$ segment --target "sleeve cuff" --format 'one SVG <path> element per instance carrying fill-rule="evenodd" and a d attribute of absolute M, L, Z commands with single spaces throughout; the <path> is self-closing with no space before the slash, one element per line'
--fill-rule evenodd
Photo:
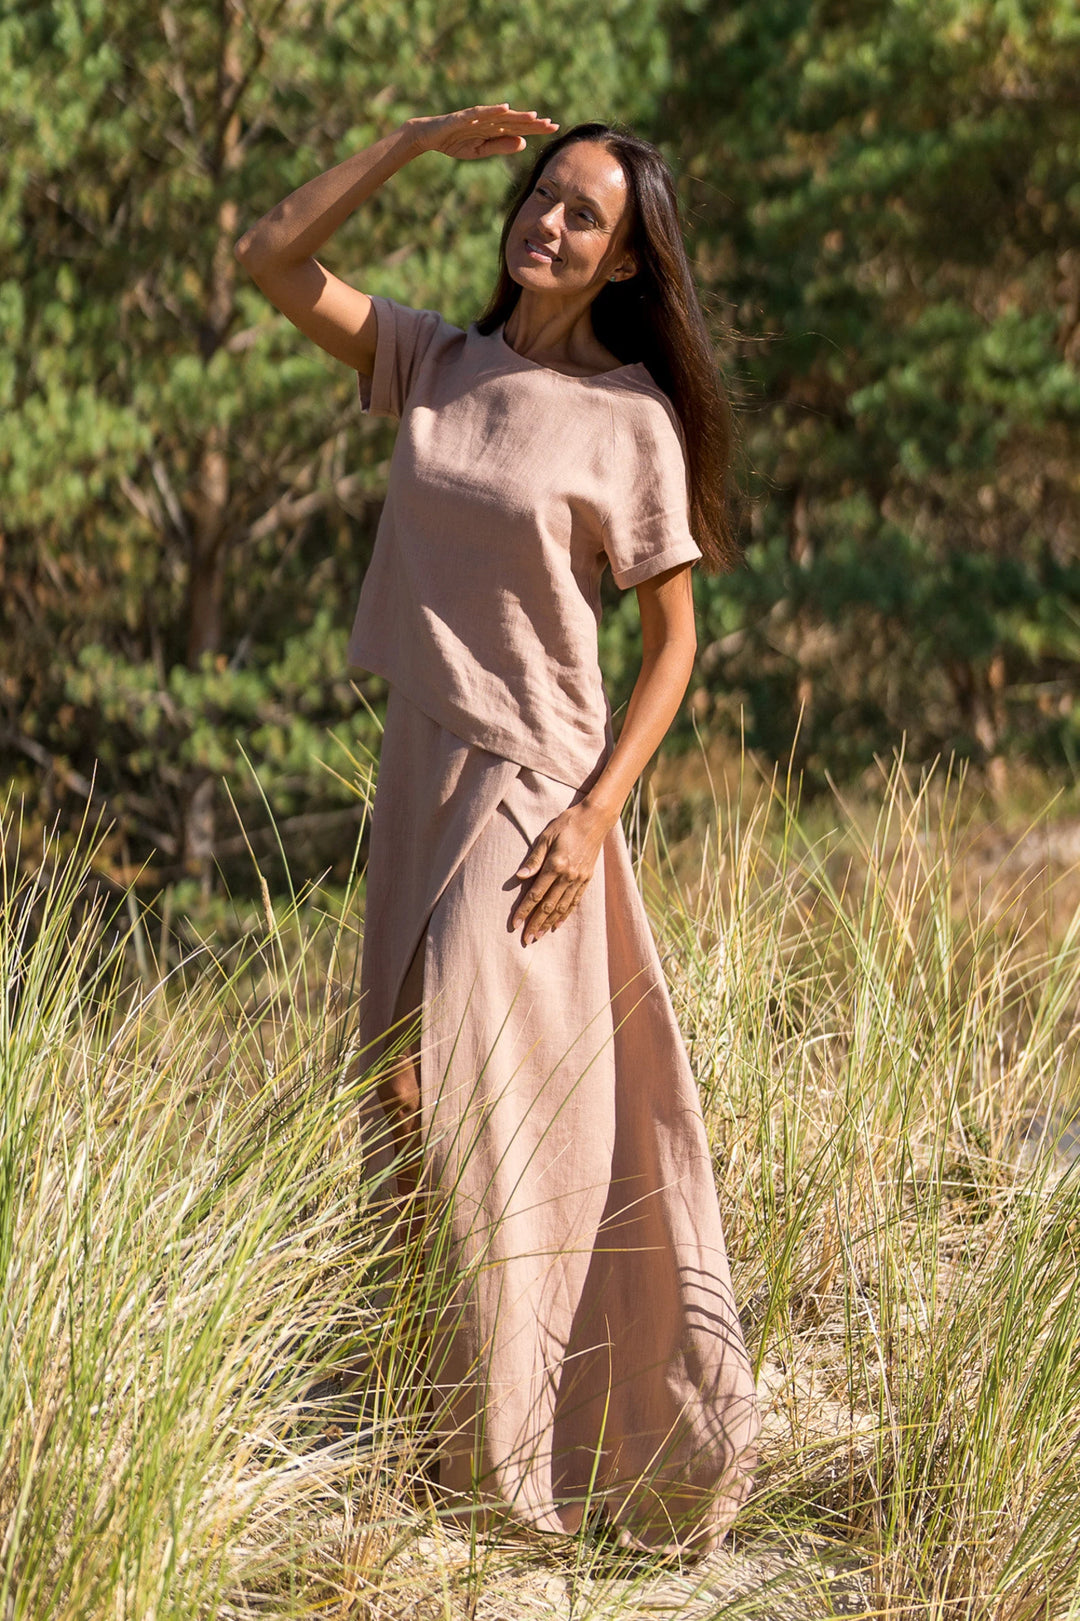
<path fill-rule="evenodd" d="M 380 295 L 370 295 L 376 314 L 377 331 L 375 360 L 371 378 L 362 373 L 357 374 L 361 408 L 365 414 L 395 416 L 399 414 L 397 405 L 393 397 L 394 358 L 395 346 L 394 310 L 392 301 Z"/>
<path fill-rule="evenodd" d="M 700 549 L 691 537 L 687 537 L 661 553 L 651 555 L 627 569 L 618 569 L 611 565 L 612 578 L 619 589 L 625 590 L 680 564 L 695 561 L 702 556 Z"/>

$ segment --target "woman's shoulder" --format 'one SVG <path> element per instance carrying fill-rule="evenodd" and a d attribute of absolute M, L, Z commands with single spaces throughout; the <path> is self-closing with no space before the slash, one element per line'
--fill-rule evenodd
<path fill-rule="evenodd" d="M 435 379 L 445 365 L 464 344 L 466 334 L 443 317 L 438 310 L 413 307 L 385 295 L 371 294 L 371 300 L 375 315 L 377 332 L 373 372 L 370 381 L 360 377 L 361 408 L 374 415 L 402 416 L 408 403 L 422 399 L 437 386 Z"/>
<path fill-rule="evenodd" d="M 671 399 L 659 386 L 643 363 L 637 363 L 612 374 L 606 379 L 612 391 L 613 423 L 617 439 L 626 436 L 638 443 L 646 441 L 660 448 L 677 449 L 680 455 L 685 452 L 685 437 L 681 421 Z"/>
<path fill-rule="evenodd" d="M 466 332 L 451 322 L 437 309 L 407 304 L 388 295 L 370 294 L 371 301 L 375 308 L 377 321 L 390 327 L 400 336 L 410 333 L 423 333 L 428 342 L 436 338 L 446 341 L 464 340 Z"/>

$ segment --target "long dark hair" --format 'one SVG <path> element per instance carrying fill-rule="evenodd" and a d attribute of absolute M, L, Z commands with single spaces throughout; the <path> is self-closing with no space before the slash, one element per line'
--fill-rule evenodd
<path fill-rule="evenodd" d="M 491 298 L 476 324 L 481 333 L 489 334 L 510 317 L 522 290 L 506 269 L 506 244 L 514 219 L 548 163 L 565 146 L 582 140 L 600 143 L 618 160 L 627 178 L 630 213 L 627 245 L 635 256 L 638 273 L 623 281 L 605 282 L 590 308 L 596 337 L 623 363 L 642 362 L 673 405 L 682 427 L 687 455 L 691 528 L 709 573 L 734 566 L 740 557 L 729 509 L 732 424 L 730 405 L 721 383 L 684 243 L 672 175 L 659 150 L 622 126 L 595 122 L 579 124 L 544 145 L 511 200 L 501 235 L 499 276 Z"/>

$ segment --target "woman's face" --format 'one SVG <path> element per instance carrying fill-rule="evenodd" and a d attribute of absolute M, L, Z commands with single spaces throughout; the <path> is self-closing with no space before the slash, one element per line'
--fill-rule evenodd
<path fill-rule="evenodd" d="M 526 197 L 509 231 L 505 256 L 510 276 L 524 288 L 535 292 L 577 294 L 587 290 L 595 293 L 612 274 L 620 280 L 633 273 L 633 259 L 625 247 L 629 209 L 627 181 L 621 164 L 603 145 L 590 141 L 577 141 L 561 149 L 543 170 L 531 194 Z"/>

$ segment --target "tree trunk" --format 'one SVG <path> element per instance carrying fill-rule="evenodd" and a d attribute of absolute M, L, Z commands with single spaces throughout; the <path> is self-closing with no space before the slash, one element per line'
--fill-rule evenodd
<path fill-rule="evenodd" d="M 959 710 L 964 723 L 970 730 L 983 752 L 987 783 L 993 793 L 1001 794 L 1007 786 L 1007 764 L 1001 749 L 1001 734 L 1004 728 L 1005 716 L 1003 698 L 1007 675 L 1004 656 L 999 650 L 992 657 L 984 673 L 968 662 L 954 661 L 949 665 L 949 673 Z"/>
<path fill-rule="evenodd" d="M 189 568 L 186 605 L 186 661 L 196 668 L 206 655 L 216 656 L 222 648 L 229 509 L 231 488 L 227 438 L 223 429 L 213 426 L 202 443 L 193 485 L 186 503 L 190 518 Z M 225 198 L 217 211 L 218 234 L 205 281 L 206 311 L 200 342 L 202 356 L 207 365 L 224 341 L 233 318 L 237 267 L 233 251 L 239 221 L 236 201 Z M 223 8 L 223 37 L 215 124 L 204 145 L 213 169 L 219 179 L 233 168 L 241 135 L 236 93 L 242 73 L 237 37 L 242 15 L 231 0 Z M 182 846 L 185 871 L 199 879 L 202 892 L 208 893 L 212 883 L 216 814 L 216 782 L 209 772 L 193 778 L 185 798 Z"/>

